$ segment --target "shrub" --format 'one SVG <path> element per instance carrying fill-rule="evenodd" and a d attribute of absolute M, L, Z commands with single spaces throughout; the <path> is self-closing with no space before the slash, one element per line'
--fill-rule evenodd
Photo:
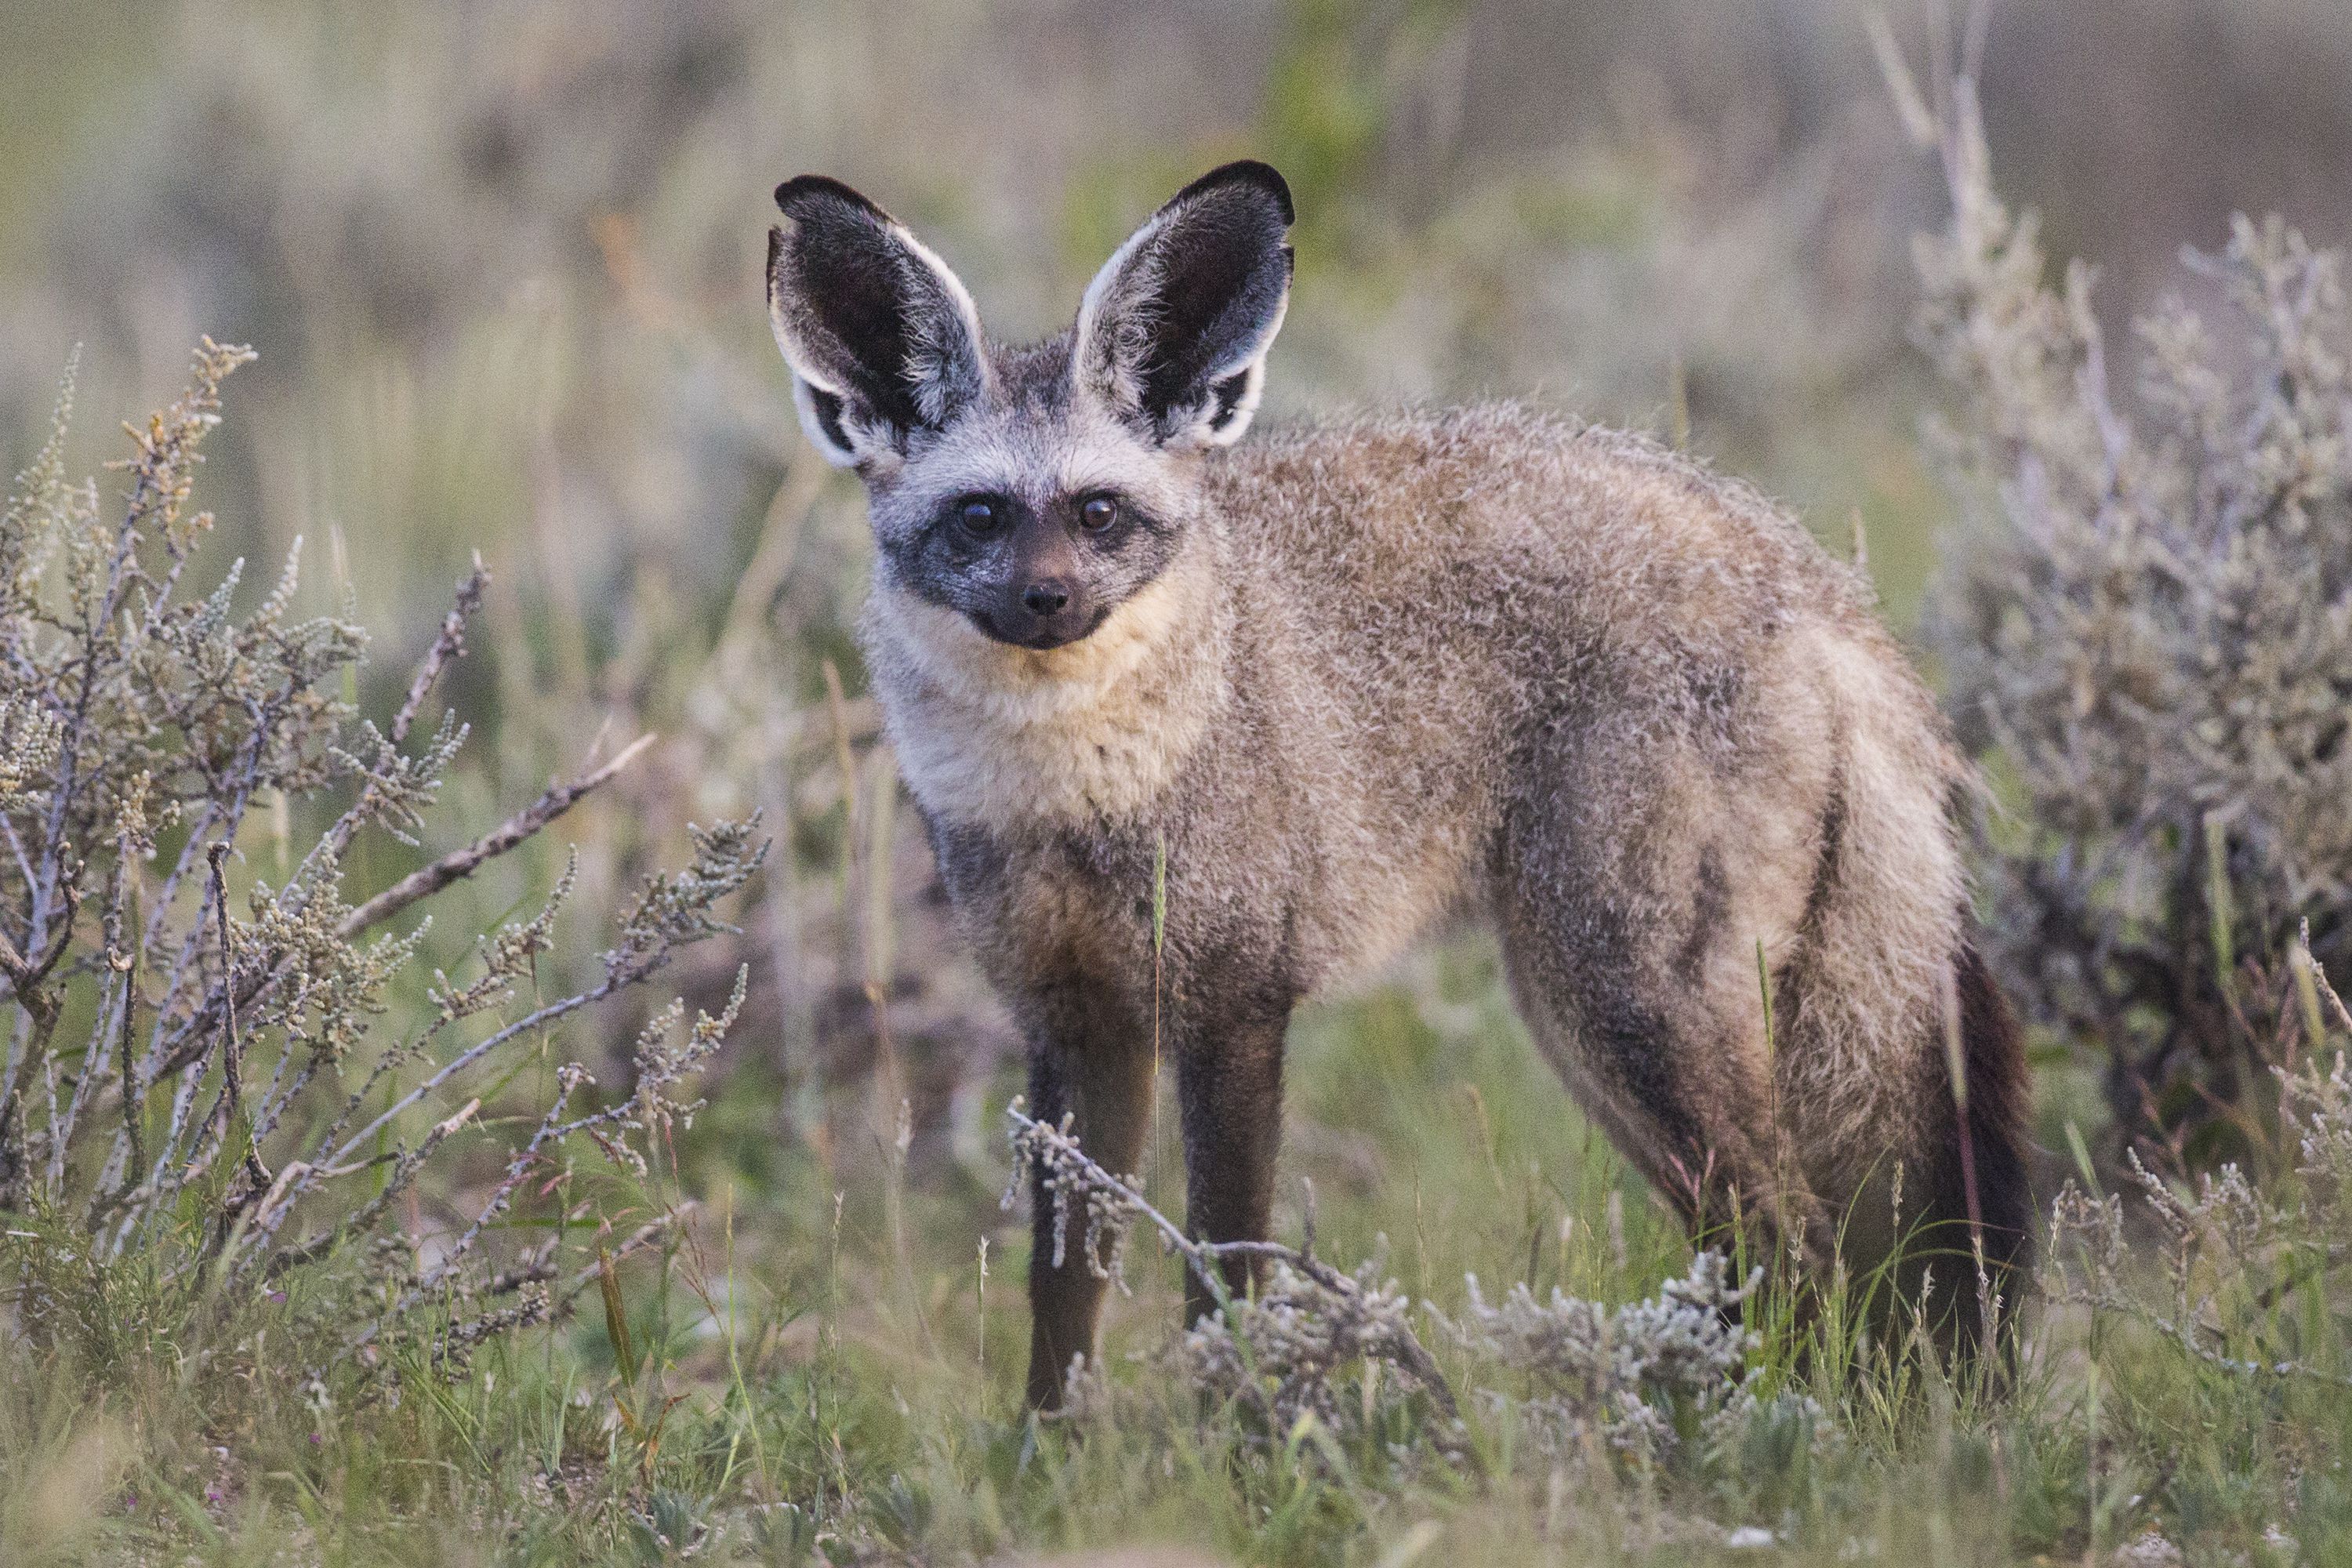
<path fill-rule="evenodd" d="M 2093 1195 L 2070 1184 L 2053 1205 L 2050 1269 L 2053 1299 L 2151 1332 L 2195 1363 L 2273 1391 L 2281 1382 L 2336 1393 L 2349 1386 L 2344 1337 L 2347 1224 L 2352 1224 L 2352 1065 L 2341 1047 L 2352 1035 L 2352 1016 L 2323 973 L 2305 963 L 2295 964 L 2296 1001 L 2311 1037 L 2329 1046 L 2281 1075 L 2281 1119 L 2288 1157 L 2270 1179 L 2257 1185 L 2233 1163 L 2187 1185 L 2170 1185 L 2133 1158 L 2129 1184 L 2143 1198 L 2165 1270 L 2163 1293 L 2148 1289 L 2126 1239 L 2126 1209 L 2120 1194 Z"/>
<path fill-rule="evenodd" d="M 2178 301 L 2137 322 L 2137 396 L 2115 390 L 2087 267 L 2075 262 L 2052 289 L 2032 216 L 2012 216 L 1992 191 L 1981 127 L 1964 78 L 1938 125 L 1910 93 L 1914 128 L 1938 142 L 1954 207 L 1948 231 L 1920 242 L 1922 342 L 1960 395 L 1966 416 L 1943 443 L 1960 477 L 1968 520 L 1932 605 L 1931 628 L 1964 733 L 2022 809 L 1998 831 L 1986 878 L 1996 960 L 2009 988 L 2040 1020 L 2097 1054 L 2119 1128 L 2193 1164 L 2245 1155 L 2267 1142 L 2274 1066 L 2300 1037 L 2285 963 L 2299 923 L 2309 921 L 2312 954 L 2339 972 L 2352 963 L 2352 384 L 2339 262 L 2278 220 L 2237 219 L 2223 254 L 2189 258 L 2226 303 L 2219 329 Z"/>
<path fill-rule="evenodd" d="M 415 727 L 487 583 L 478 566 L 383 731 L 331 693 L 367 646 L 360 629 L 335 617 L 297 618 L 294 561 L 247 616 L 234 614 L 241 562 L 202 598 L 184 585 L 212 518 L 187 506 L 202 443 L 219 417 L 221 382 L 252 353 L 205 341 L 183 398 L 134 431 L 122 509 L 102 512 L 95 483 L 68 483 L 61 462 L 71 377 L 52 433 L 0 519 L 0 965 L 10 1027 L 0 1079 L 0 1284 L 19 1331 L 104 1366 L 262 1303 L 283 1306 L 307 1374 L 331 1382 L 337 1366 L 388 1365 L 387 1352 L 454 1372 L 481 1340 L 541 1319 L 598 1272 L 558 1253 L 565 1226 L 526 1246 L 507 1211 L 530 1190 L 579 1203 L 559 1151 L 584 1140 L 629 1174 L 644 1174 L 646 1145 L 695 1107 L 680 1098 L 688 1077 L 719 1046 L 735 1008 L 680 1029 L 682 1005 L 662 1011 L 638 1037 L 630 1094 L 601 1102 L 578 1063 L 553 1072 L 551 1097 L 519 1117 L 529 1134 L 498 1152 L 453 1236 L 413 1235 L 401 1208 L 423 1181 L 450 1185 L 471 1145 L 498 1147 L 480 1113 L 542 1048 L 550 1025 L 653 978 L 679 949 L 725 930 L 712 910 L 752 874 L 764 851 L 751 823 L 695 831 L 692 866 L 645 879 L 588 984 L 543 989 L 539 962 L 572 881 L 567 871 L 538 912 L 480 938 L 467 971 L 408 978 L 425 928 L 393 924 L 487 861 L 528 841 L 626 764 L 643 742 L 545 794 L 495 831 L 353 904 L 344 895 L 342 860 L 363 831 L 413 837 L 467 731 L 449 716 L 416 738 Z M 284 802 L 323 799 L 348 796 L 278 888 L 254 879 L 236 914 L 228 889 L 241 836 Z M 415 1026 L 378 1037 L 393 1000 Z"/>
<path fill-rule="evenodd" d="M 1740 1325 L 1738 1306 L 1761 1280 L 1760 1268 L 1741 1285 L 1732 1285 L 1729 1262 L 1720 1252 L 1696 1252 L 1684 1279 L 1665 1280 L 1655 1299 L 1612 1308 L 1554 1289 L 1543 1303 L 1525 1281 L 1514 1283 L 1501 1305 L 1487 1304 L 1474 1276 L 1467 1279 L 1468 1306 L 1453 1332 L 1460 1343 L 1523 1378 L 1528 1391 L 1523 1411 L 1538 1448 L 1552 1455 L 1580 1454 L 1595 1437 L 1620 1452 L 1651 1461 L 1665 1457 L 1688 1435 L 1721 1436 L 1745 1423 L 1755 1411 L 1759 1369 L 1748 1363 L 1759 1336 Z"/>

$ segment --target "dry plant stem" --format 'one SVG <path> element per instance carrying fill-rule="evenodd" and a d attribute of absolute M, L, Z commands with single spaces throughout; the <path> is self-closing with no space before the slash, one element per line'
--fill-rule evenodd
<path fill-rule="evenodd" d="M 2198 1363 L 2238 1376 L 2303 1382 L 2336 1389 L 2352 1388 L 2352 1376 L 2313 1361 L 2303 1308 L 2282 1307 L 2287 1295 L 2316 1288 L 2352 1254 L 2341 1241 L 2352 1196 L 2352 1066 L 2336 1038 L 2314 1020 L 2309 1051 L 2301 1064 L 2275 1068 L 2285 1141 L 2295 1152 L 2260 1184 L 2235 1164 L 2184 1183 L 2167 1182 L 2128 1150 L 2126 1169 L 2158 1234 L 2155 1246 L 2126 1240 L 2123 1195 L 2092 1196 L 2070 1182 L 2052 1206 L 2052 1300 L 2141 1325 Z M 2307 997 L 2315 1020 L 2324 1005 L 2335 1026 L 2352 1035 L 2352 1016 L 2308 954 L 2297 977 L 2313 982 Z M 2152 1251 L 2162 1258 L 2172 1300 L 2161 1306 L 2135 1284 L 2136 1260 Z M 2338 1304 L 2331 1291 L 2310 1304 L 2315 1311 L 2332 1314 Z"/>
<path fill-rule="evenodd" d="M 478 609 L 490 578 L 477 552 L 469 575 L 457 588 L 454 604 L 446 615 L 434 644 L 421 660 L 386 737 L 395 748 L 404 743 L 423 704 L 448 661 L 464 654 L 464 626 Z"/>
<path fill-rule="evenodd" d="M 81 751 L 88 739 L 90 710 L 110 652 L 119 660 L 121 648 L 109 643 L 114 619 L 132 584 L 135 549 L 144 522 L 159 513 L 169 526 L 185 498 L 201 437 L 217 418 L 219 381 L 232 370 L 256 357 L 249 348 L 216 345 L 207 337 L 201 342 L 198 377 L 173 416 L 156 416 L 144 432 L 130 428 L 139 455 L 129 464 L 134 479 L 113 542 L 103 594 L 95 613 L 86 610 L 79 630 L 79 686 L 60 743 L 56 777 L 49 795 L 39 870 L 33 885 L 28 952 L 41 951 L 59 900 L 59 878 L 72 851 L 63 834 L 67 818 L 84 782 L 79 772 Z M 51 963 L 68 942 L 74 921 L 68 908 Z"/>
<path fill-rule="evenodd" d="M 636 1229 L 617 1247 L 605 1253 L 604 1259 L 614 1265 L 688 1225 L 700 1206 L 695 1200 L 688 1199 Z M 602 1271 L 602 1264 L 591 1264 L 577 1270 L 562 1292 L 554 1299 L 553 1309 L 560 1313 L 568 1310 L 583 1293 L 598 1283 Z"/>
<path fill-rule="evenodd" d="M 110 1086 L 104 1064 L 117 1036 L 116 1015 L 128 1021 L 136 1007 L 135 962 L 121 953 L 120 942 L 128 872 L 125 860 L 120 854 L 111 875 L 101 921 L 100 995 L 84 1056 L 84 1065 L 60 1121 L 54 1117 L 48 1137 L 49 1155 L 46 1179 L 50 1194 L 61 1192 L 66 1178 L 67 1154 L 75 1127 L 97 1095 Z M 119 974 L 127 976 L 118 992 L 110 978 Z"/>
<path fill-rule="evenodd" d="M 594 1082 L 577 1062 L 558 1069 L 558 1093 L 525 1146 L 515 1153 L 473 1221 L 435 1265 L 414 1282 L 353 1344 L 364 1345 L 434 1293 L 463 1264 L 488 1226 L 509 1206 L 513 1194 L 538 1162 L 543 1149 L 585 1134 L 618 1163 L 625 1157 L 613 1147 L 612 1135 L 635 1129 L 650 1134 L 656 1122 L 667 1129 L 668 1113 L 660 1096 L 716 1048 L 740 1011 L 748 985 L 748 968 L 740 969 L 730 1001 L 719 1019 L 699 1016 L 684 1052 L 667 1055 L 654 1052 L 653 1042 L 667 1032 L 682 1012 L 682 1004 L 675 1005 L 640 1034 L 636 1062 L 639 1079 L 631 1096 L 609 1107 L 567 1121 L 565 1112 L 578 1089 Z M 670 1108 L 691 1113 L 692 1106 Z"/>
<path fill-rule="evenodd" d="M 381 1064 L 322 1137 L 310 1159 L 289 1165 L 257 1222 L 240 1273 L 268 1246 L 300 1198 L 322 1183 L 366 1170 L 383 1160 L 352 1158 L 361 1149 L 446 1084 L 510 1041 L 647 977 L 648 973 L 624 968 L 611 971 L 599 986 L 540 1008 L 494 1033 L 446 1063 L 358 1131 L 343 1137 L 350 1115 L 388 1068 Z M 489 1220 L 504 1209 L 541 1148 L 583 1132 L 610 1151 L 603 1130 L 627 1123 L 637 1105 L 637 1095 L 604 1110 L 565 1123 L 562 1114 L 587 1074 L 574 1063 L 559 1072 L 559 1093 L 524 1152 L 514 1158 L 478 1218 L 425 1283 L 436 1283 L 469 1251 Z M 348 1236 L 364 1229 L 408 1184 L 441 1142 L 472 1117 L 478 1100 L 433 1128 L 415 1149 L 393 1153 L 394 1173 L 375 1197 L 342 1224 L 278 1252 L 264 1271 L 269 1278 L 326 1257 Z M 421 1298 L 421 1285 L 368 1331 L 369 1338 Z M 741 1004 L 743 977 L 740 973 L 736 994 L 712 1037 L 713 1046 Z"/>
<path fill-rule="evenodd" d="M 639 737 L 607 763 L 562 785 L 551 784 L 536 801 L 482 838 L 417 870 L 349 912 L 340 927 L 345 936 L 363 931 L 403 909 L 474 873 L 482 864 L 520 846 L 568 811 L 583 798 L 611 781 L 652 744 L 656 737 L 649 733 Z"/>
<path fill-rule="evenodd" d="M 2119 1312 L 2149 1327 L 2196 1360 L 2237 1374 L 2312 1382 L 2352 1390 L 2352 1376 L 2329 1372 L 2293 1360 L 2264 1362 L 2230 1357 L 2200 1342 L 2190 1327 L 2137 1303 L 2126 1304 L 2103 1292 L 2070 1289 L 2051 1294 L 2052 1301 L 2091 1310 Z"/>
<path fill-rule="evenodd" d="M 236 968 L 231 936 L 231 922 L 222 867 L 230 847 L 225 843 L 213 845 L 209 852 L 210 888 L 215 914 L 222 979 L 223 1014 L 222 1087 L 214 1114 L 221 1147 L 232 1135 L 242 1098 L 243 1045 L 239 1031 L 236 1000 Z M 245 1170 L 256 1193 L 266 1188 L 272 1178 L 261 1163 L 255 1143 L 249 1140 L 245 1153 Z"/>
<path fill-rule="evenodd" d="M 490 580 L 477 553 L 469 574 L 459 584 L 433 645 L 421 658 L 385 739 L 394 752 L 404 742 L 424 703 L 448 662 L 465 653 L 464 629 L 478 608 Z M 325 853 L 339 858 L 358 829 L 382 801 L 382 785 L 373 775 L 351 806 L 341 815 L 321 841 Z"/>
<path fill-rule="evenodd" d="M 415 1173 L 444 1141 L 471 1122 L 481 1107 L 477 1097 L 430 1129 L 415 1151 L 398 1150 L 375 1158 L 325 1168 L 299 1160 L 288 1163 L 260 1200 L 248 1233 L 226 1239 L 223 1249 L 234 1253 L 241 1244 L 245 1250 L 229 1271 L 231 1279 L 241 1278 L 283 1225 L 297 1200 L 319 1181 L 339 1179 L 387 1163 L 394 1167 L 379 1194 L 348 1220 L 341 1233 L 362 1228 L 402 1194 Z M 329 1231 L 312 1241 L 278 1254 L 267 1273 L 272 1278 L 298 1263 L 314 1262 L 330 1251 L 338 1232 Z"/>
<path fill-rule="evenodd" d="M 287 578 L 246 629 L 267 639 L 285 679 L 263 700 L 234 685 L 236 664 L 173 691 L 142 662 L 163 651 L 185 653 L 188 629 L 218 626 L 206 616 L 171 621 L 167 639 L 165 609 L 194 536 L 210 518 L 182 519 L 202 437 L 217 420 L 219 382 L 253 355 L 204 340 L 188 391 L 172 408 L 131 431 L 135 447 L 124 508 L 99 553 L 85 529 L 95 527 L 95 487 L 65 487 L 57 465 L 71 379 L 48 445 L 7 507 L 7 546 L 34 566 L 9 588 L 5 638 L 17 683 L 54 726 L 55 747 L 40 794 L 18 798 L 42 805 L 37 855 L 29 855 L 13 820 L 5 825 L 29 900 L 24 944 L 10 943 L 6 970 L 22 1014 L 0 1093 L 0 1163 L 22 1170 L 16 1122 L 21 1068 L 34 1061 L 53 1086 L 56 1065 L 49 1040 L 65 996 L 43 984 L 74 942 L 87 865 L 75 842 L 131 844 L 121 820 L 106 823 L 110 796 L 144 798 L 152 775 L 119 761 L 119 751 L 139 758 L 158 720 L 195 731 L 199 712 L 216 721 L 234 706 L 253 724 L 253 734 L 238 742 L 226 773 L 194 749 L 180 761 L 207 784 L 207 819 L 240 815 L 262 764 L 262 742 L 304 682 L 296 673 L 333 638 L 309 645 L 282 621 Z M 63 1153 L 110 1046 L 109 1015 L 131 1016 L 138 996 L 129 982 L 119 1000 L 101 994 L 73 1100 L 60 1116 L 53 1097 L 47 1125 L 51 1196 L 63 1177 Z M 118 962 L 128 876 L 119 855 L 102 916 L 110 970 L 135 973 L 138 955 Z M 53 561 L 68 582 L 68 616 L 49 614 L 36 585 Z M 141 562 L 138 545 L 152 530 L 172 563 L 159 578 Z M 184 945 L 173 984 L 200 947 L 201 920 Z M 191 835 L 174 873 L 184 872 L 205 840 L 202 832 Z M 118 722 L 125 691 L 131 705 L 149 701 L 126 728 Z M 144 595 L 143 615 L 130 614 L 134 592 Z M 42 631 L 63 634 L 61 642 L 42 647 Z M 226 609 L 226 586 L 213 603 Z"/>
<path fill-rule="evenodd" d="M 464 626 L 478 610 L 489 580 L 477 555 L 472 572 L 460 583 L 436 640 L 419 663 L 383 746 L 383 761 L 389 763 L 405 740 L 423 704 L 450 659 L 464 654 Z M 186 1052 L 205 1035 L 222 999 L 211 994 L 192 1020 L 172 1037 L 170 1054 L 165 1054 L 163 1033 L 201 930 L 192 931 L 173 971 L 163 1003 L 158 1009 L 149 1063 L 141 1069 L 142 1083 L 151 1086 L 187 1064 Z M 217 800 L 209 800 L 156 900 L 142 949 L 152 947 L 171 910 L 176 887 L 209 833 L 226 817 L 216 844 L 234 844 L 251 789 L 241 787 L 226 813 Z M 305 858 L 305 868 L 338 862 L 360 826 L 385 807 L 388 792 L 383 777 L 373 770 L 359 795 Z M 274 969 L 251 978 L 242 999 L 249 1004 L 267 994 L 282 976 Z M 253 744 L 258 749 L 268 727 L 257 721 Z M 393 904 L 375 915 L 378 920 L 400 908 Z M 280 893 L 281 900 L 300 882 L 299 879 Z M 362 928 L 347 927 L 344 935 Z"/>
<path fill-rule="evenodd" d="M 1018 1132 L 1051 1147 L 1085 1185 L 1112 1197 L 1118 1204 L 1150 1223 L 1167 1247 L 1181 1256 L 1192 1272 L 1223 1309 L 1232 1303 L 1219 1263 L 1228 1258 L 1256 1258 L 1283 1262 L 1337 1295 L 1354 1296 L 1358 1285 L 1349 1276 L 1299 1249 L 1271 1241 L 1212 1242 L 1194 1237 L 1152 1205 L 1134 1186 L 1108 1172 L 1084 1152 L 1071 1133 L 1029 1116 L 1024 1098 L 1016 1097 L 1006 1112 Z M 1409 1338 L 1401 1348 L 1404 1368 L 1423 1384 L 1438 1410 L 1449 1422 L 1460 1420 L 1458 1403 L 1442 1372 L 1419 1341 Z"/>
<path fill-rule="evenodd" d="M 560 1018 L 613 994 L 625 982 L 610 978 L 590 990 L 543 1006 L 512 1024 L 499 1029 L 450 1060 L 316 1163 L 320 1174 L 341 1168 L 364 1145 L 452 1079 L 520 1035 L 539 1029 Z"/>
<path fill-rule="evenodd" d="M 516 848 L 559 818 L 587 795 L 610 782 L 652 744 L 656 737 L 647 733 L 606 763 L 569 783 L 550 787 L 537 800 L 482 838 L 413 873 L 344 915 L 338 931 L 344 936 L 356 935 L 474 872 L 486 862 Z M 151 1084 L 200 1059 L 205 1048 L 200 1035 L 205 1023 L 218 1009 L 220 999 L 216 993 L 184 1032 L 173 1048 L 145 1079 Z M 241 996 L 247 1005 L 268 994 L 282 976 L 277 972 L 248 983 Z M 583 1000 L 597 1000 L 608 993 L 601 989 L 595 995 Z"/>

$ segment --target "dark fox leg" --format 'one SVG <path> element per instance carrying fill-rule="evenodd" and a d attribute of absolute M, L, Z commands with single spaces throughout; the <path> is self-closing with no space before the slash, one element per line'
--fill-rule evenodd
<path fill-rule="evenodd" d="M 1099 1039 L 1084 1048 L 1035 1047 L 1031 1059 L 1030 1095 L 1034 1116 L 1055 1124 L 1067 1112 L 1081 1148 L 1108 1171 L 1123 1174 L 1136 1168 L 1150 1111 L 1152 1062 L 1148 1038 L 1139 1047 L 1122 1039 Z M 1076 1203 L 1064 1237 L 1062 1264 L 1055 1266 L 1055 1201 L 1040 1179 L 1033 1182 L 1034 1236 L 1029 1280 L 1033 1334 L 1025 1398 L 1032 1408 L 1058 1408 L 1073 1357 L 1094 1357 L 1099 1311 L 1108 1282 L 1088 1267 L 1083 1202 Z"/>
<path fill-rule="evenodd" d="M 1801 1151 L 1788 1146 L 1768 1071 L 1760 994 L 1750 1016 L 1732 1006 L 1717 1016 L 1676 979 L 1646 976 L 1624 956 L 1642 948 L 1617 910 L 1597 902 L 1587 907 L 1586 925 L 1600 933 L 1591 954 L 1551 938 L 1517 906 L 1506 906 L 1504 927 L 1506 965 L 1524 1019 L 1580 1108 L 1685 1222 L 1696 1243 L 1778 1268 L 1796 1255 L 1809 1273 L 1826 1264 L 1834 1237 L 1805 1173 Z"/>
<path fill-rule="evenodd" d="M 1264 1240 L 1267 1235 L 1281 1124 L 1282 1062 L 1288 1004 L 1230 1013 L 1216 1027 L 1192 1029 L 1177 1066 L 1187 1171 L 1187 1229 L 1206 1241 Z M 1185 1315 L 1188 1324 L 1217 1310 L 1216 1299 L 1202 1279 L 1188 1276 Z M 1226 1289 L 1236 1295 L 1245 1290 L 1255 1272 L 1244 1259 L 1228 1259 L 1222 1271 Z"/>

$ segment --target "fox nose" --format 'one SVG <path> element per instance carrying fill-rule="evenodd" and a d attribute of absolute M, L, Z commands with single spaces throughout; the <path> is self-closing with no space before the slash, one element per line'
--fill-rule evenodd
<path fill-rule="evenodd" d="M 1026 609 L 1037 616 L 1049 616 L 1060 613 L 1069 605 L 1072 595 L 1067 584 L 1058 580 L 1045 580 L 1029 584 L 1024 591 L 1021 600 Z"/>

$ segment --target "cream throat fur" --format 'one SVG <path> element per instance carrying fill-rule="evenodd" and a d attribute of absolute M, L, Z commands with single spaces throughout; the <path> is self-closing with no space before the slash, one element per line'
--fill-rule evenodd
<path fill-rule="evenodd" d="M 958 613 L 930 603 L 879 573 L 860 626 L 872 675 L 903 778 L 924 809 L 950 822 L 995 827 L 1122 821 L 1145 813 L 1171 784 L 1231 695 L 1223 652 L 1229 644 L 1233 610 L 1218 589 L 1213 540 L 1202 536 L 1148 585 L 1120 604 L 1091 636 L 1041 651 L 995 641 Z"/>

